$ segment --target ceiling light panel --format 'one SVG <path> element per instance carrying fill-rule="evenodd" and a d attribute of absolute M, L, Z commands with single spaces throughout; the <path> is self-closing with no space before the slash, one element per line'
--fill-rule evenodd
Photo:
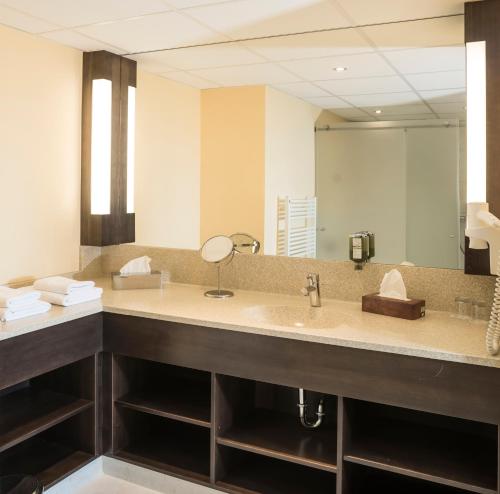
<path fill-rule="evenodd" d="M 225 38 L 183 15 L 176 12 L 167 12 L 160 14 L 147 16 L 111 23 L 88 26 L 77 30 L 82 33 L 106 43 L 124 48 L 130 53 L 198 44 L 204 44 L 226 40 Z"/>
<path fill-rule="evenodd" d="M 217 31 L 234 39 L 239 39 L 308 31 L 349 26 L 349 22 L 335 7 L 333 2 L 325 0 L 237 0 L 230 2 L 193 8 L 186 11 L 189 15 Z"/>
<path fill-rule="evenodd" d="M 166 11 L 170 9 L 166 3 L 160 0 L 48 0 L 2 0 L 2 4 L 15 8 L 64 27 L 72 27 L 145 15 Z"/>

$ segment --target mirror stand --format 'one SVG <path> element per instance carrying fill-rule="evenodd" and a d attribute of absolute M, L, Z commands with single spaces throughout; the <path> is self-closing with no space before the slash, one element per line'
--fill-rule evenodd
<path fill-rule="evenodd" d="M 211 298 L 216 298 L 220 299 L 229 298 L 234 296 L 234 292 L 227 290 L 221 290 L 220 286 L 221 286 L 220 279 L 221 281 L 221 264 L 219 261 L 217 264 L 217 290 L 210 290 L 205 292 L 205 296 Z"/>

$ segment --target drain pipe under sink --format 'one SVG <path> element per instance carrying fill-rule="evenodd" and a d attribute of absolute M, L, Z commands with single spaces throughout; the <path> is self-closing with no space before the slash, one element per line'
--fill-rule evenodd
<path fill-rule="evenodd" d="M 318 405 L 318 409 L 316 413 L 317 418 L 315 422 L 309 422 L 307 415 L 307 409 L 309 406 L 305 401 L 305 392 L 303 388 L 299 388 L 299 401 L 298 405 L 300 422 L 305 428 L 312 429 L 318 428 L 322 424 L 323 418 L 325 415 L 323 405 L 323 399 L 322 397 Z"/>

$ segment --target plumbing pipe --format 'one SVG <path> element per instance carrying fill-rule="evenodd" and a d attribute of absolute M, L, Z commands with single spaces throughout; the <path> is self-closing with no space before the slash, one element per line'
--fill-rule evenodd
<path fill-rule="evenodd" d="M 322 423 L 324 415 L 325 416 L 323 404 L 323 399 L 322 397 L 318 405 L 318 409 L 316 413 L 317 418 L 315 422 L 309 422 L 307 415 L 307 409 L 309 405 L 305 403 L 305 392 L 303 388 L 299 388 L 299 401 L 298 405 L 299 411 L 299 416 L 301 424 L 306 428 L 313 429 L 318 428 Z"/>

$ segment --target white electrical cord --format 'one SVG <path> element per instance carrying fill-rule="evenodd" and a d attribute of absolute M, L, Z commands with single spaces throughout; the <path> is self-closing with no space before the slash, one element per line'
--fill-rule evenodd
<path fill-rule="evenodd" d="M 497 355 L 500 348 L 500 315 L 500 276 L 497 276 L 494 295 L 493 304 L 491 312 L 490 319 L 487 331 L 486 344 L 487 349 L 490 355 Z M 499 261 L 500 259 L 500 250 L 499 252 Z"/>

